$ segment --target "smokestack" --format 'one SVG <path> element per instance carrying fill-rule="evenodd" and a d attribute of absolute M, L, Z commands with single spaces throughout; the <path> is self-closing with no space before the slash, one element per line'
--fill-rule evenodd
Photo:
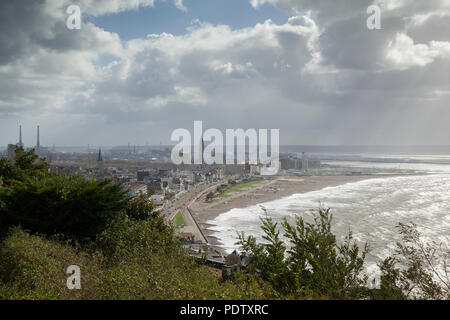
<path fill-rule="evenodd" d="M 39 149 L 40 149 L 40 139 L 39 124 L 37 127 L 37 143 L 36 148 Z"/>
<path fill-rule="evenodd" d="M 22 127 L 23 126 L 19 125 L 19 147 L 23 147 L 22 136 Z"/>

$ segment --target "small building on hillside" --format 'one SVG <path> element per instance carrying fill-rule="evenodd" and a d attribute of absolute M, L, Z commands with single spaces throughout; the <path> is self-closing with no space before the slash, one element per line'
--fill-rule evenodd
<path fill-rule="evenodd" d="M 234 274 L 240 271 L 241 267 L 241 259 L 236 250 L 234 252 L 229 255 L 225 258 L 225 263 L 222 268 L 222 278 L 225 280 L 232 278 Z"/>

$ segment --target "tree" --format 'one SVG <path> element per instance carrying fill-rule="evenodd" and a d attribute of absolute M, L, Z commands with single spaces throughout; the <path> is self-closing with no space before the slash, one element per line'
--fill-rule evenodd
<path fill-rule="evenodd" d="M 329 209 L 320 209 L 314 216 L 314 223 L 306 223 L 301 217 L 297 218 L 295 225 L 291 225 L 285 218 L 282 224 L 284 235 L 289 245 L 285 245 L 279 234 L 278 225 L 269 217 L 262 218 L 262 227 L 265 243 L 259 244 L 253 236 L 245 238 L 243 233 L 239 235 L 239 242 L 245 253 L 256 259 L 256 267 L 262 279 L 269 282 L 281 297 L 303 298 L 307 297 L 341 299 L 356 299 L 366 297 L 367 293 L 365 286 L 367 282 L 367 276 L 363 274 L 365 256 L 369 250 L 367 244 L 361 252 L 350 232 L 342 244 L 338 244 L 335 236 L 331 231 L 332 216 Z"/>
<path fill-rule="evenodd" d="M 397 228 L 402 236 L 403 243 L 397 243 L 397 249 L 394 255 L 385 259 L 379 266 L 381 271 L 380 284 L 380 289 L 375 291 L 373 297 L 376 299 L 418 299 L 425 300 L 450 299 L 450 252 L 447 243 L 427 242 L 423 240 L 421 234 L 417 229 L 416 224 L 404 224 L 400 223 Z"/>
<path fill-rule="evenodd" d="M 155 209 L 154 211 L 154 206 L 152 202 L 147 199 L 147 196 L 141 193 L 136 197 L 134 197 L 129 200 L 125 209 L 125 212 L 128 217 L 135 220 L 145 220 L 151 218 L 155 218 L 160 215 Z"/>
<path fill-rule="evenodd" d="M 22 180 L 31 177 L 38 178 L 46 176 L 49 172 L 49 168 L 45 160 L 41 159 L 35 154 L 34 150 L 27 152 L 21 147 L 17 147 L 15 153 L 15 158 L 14 162 L 11 162 L 6 159 L 0 159 L 0 179 L 4 185 L 9 185 L 15 180 Z"/>
<path fill-rule="evenodd" d="M 21 180 L 11 180 L 8 185 L 0 189 L 0 226 L 2 234 L 11 226 L 20 226 L 32 232 L 50 235 L 59 233 L 76 240 L 84 240 L 88 238 L 92 238 L 105 229 L 108 223 L 121 211 L 127 207 L 129 200 L 125 190 L 119 185 L 112 184 L 109 180 L 101 182 L 87 180 L 80 176 L 69 176 L 49 174 L 39 179 L 32 177 L 21 177 Z"/>
<path fill-rule="evenodd" d="M 216 193 L 213 192 L 209 192 L 206 197 L 206 201 L 208 202 L 212 200 L 214 198 L 214 194 Z"/>

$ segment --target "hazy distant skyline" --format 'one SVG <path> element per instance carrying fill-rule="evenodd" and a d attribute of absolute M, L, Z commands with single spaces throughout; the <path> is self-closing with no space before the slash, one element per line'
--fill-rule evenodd
<path fill-rule="evenodd" d="M 178 128 L 193 129 L 193 120 L 202 120 L 205 128 L 269 128 L 280 129 L 281 145 L 450 145 L 450 0 L 214 0 L 35 0 L 0 1 L 0 146 L 18 142 L 18 126 L 22 124 L 24 145 L 33 146 L 36 142 L 36 125 L 41 126 L 41 143 L 46 146 L 121 145 L 169 144 L 171 131 Z M 80 5 L 83 16 L 82 30 L 67 30 L 66 25 L 66 8 L 72 4 Z M 366 27 L 367 7 L 374 3 L 382 8 L 382 30 L 370 30 Z"/>

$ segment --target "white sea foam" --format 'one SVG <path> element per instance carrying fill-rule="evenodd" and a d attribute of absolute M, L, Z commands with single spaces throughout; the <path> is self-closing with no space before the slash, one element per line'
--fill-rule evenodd
<path fill-rule="evenodd" d="M 356 240 L 362 244 L 366 242 L 370 245 L 370 253 L 367 258 L 367 273 L 373 273 L 377 269 L 375 265 L 391 253 L 395 248 L 395 244 L 400 238 L 396 229 L 399 222 L 407 223 L 412 222 L 416 223 L 426 239 L 438 241 L 449 241 L 450 233 L 450 174 L 434 174 L 432 175 L 407 176 L 373 179 L 365 180 L 302 194 L 298 194 L 270 202 L 241 209 L 233 209 L 208 222 L 215 225 L 209 229 L 217 231 L 216 235 L 222 244 L 223 248 L 230 251 L 236 248 L 237 232 L 243 232 L 247 235 L 254 235 L 261 241 L 260 217 L 265 215 L 259 206 L 263 205 L 267 210 L 268 214 L 277 221 L 281 221 L 285 217 L 292 221 L 296 215 L 310 219 L 309 211 L 318 208 L 321 202 L 324 207 L 332 208 L 334 216 L 334 232 L 342 239 L 351 228 Z"/>

